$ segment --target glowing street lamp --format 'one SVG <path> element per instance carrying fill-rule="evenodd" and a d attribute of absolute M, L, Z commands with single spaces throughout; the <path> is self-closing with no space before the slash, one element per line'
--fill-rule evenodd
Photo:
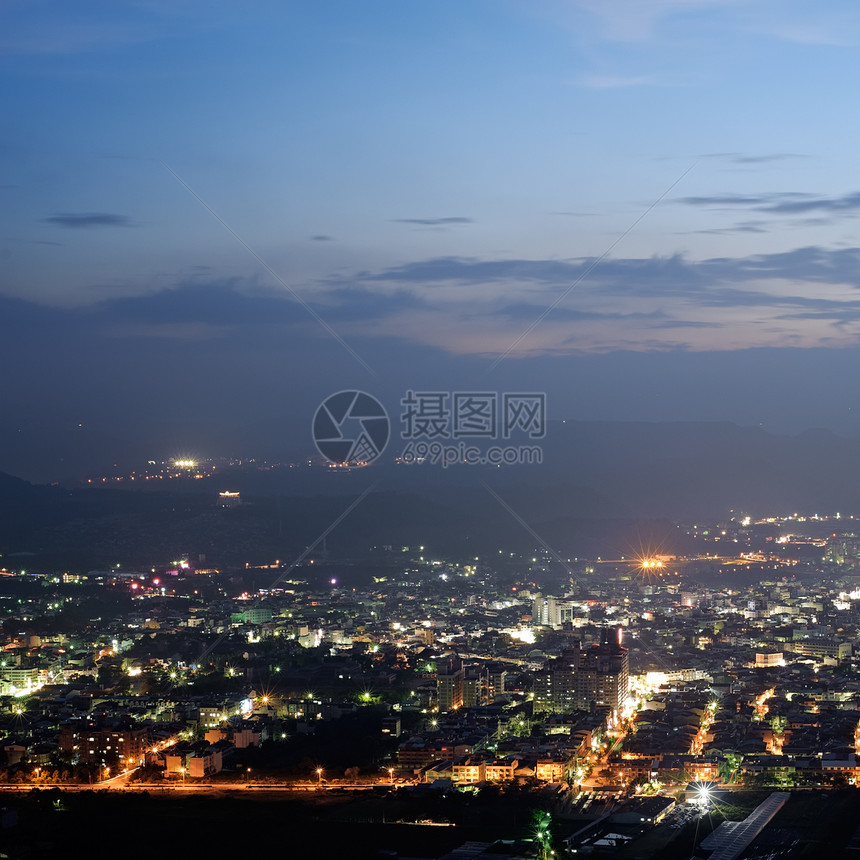
<path fill-rule="evenodd" d="M 321 781 L 323 770 L 323 768 L 319 767 L 316 770 L 316 771 L 318 778 L 318 785 L 321 789 Z"/>
<path fill-rule="evenodd" d="M 696 786 L 698 804 L 707 809 L 710 805 L 712 800 L 712 793 L 711 786 L 707 784 L 700 784 Z"/>

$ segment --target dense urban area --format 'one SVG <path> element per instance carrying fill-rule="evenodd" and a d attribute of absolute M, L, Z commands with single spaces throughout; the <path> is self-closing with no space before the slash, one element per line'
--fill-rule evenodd
<path fill-rule="evenodd" d="M 202 796 L 284 803 L 295 814 L 368 826 L 416 826 L 435 835 L 400 855 L 441 857 L 468 844 L 472 857 L 599 853 L 609 856 L 735 856 L 765 838 L 771 858 L 795 855 L 850 799 L 860 770 L 856 747 L 860 728 L 860 523 L 848 514 L 753 517 L 732 511 L 723 522 L 677 523 L 673 526 L 695 550 L 680 556 L 646 544 L 619 558 L 566 558 L 541 542 L 530 557 L 502 550 L 470 558 L 436 558 L 430 545 L 374 547 L 373 558 L 333 558 L 320 541 L 294 560 L 215 570 L 201 553 L 159 562 L 145 570 L 30 570 L 26 557 L 3 557 L 0 768 L 4 832 L 38 853 L 40 842 L 24 825 L 100 797 L 101 803 L 189 803 Z M 223 491 L 210 503 L 228 517 L 246 504 L 239 492 Z M 847 814 L 826 825 L 849 847 L 860 838 Z M 401 842 L 384 828 L 375 849 Z M 793 826 L 767 826 L 778 815 Z"/>

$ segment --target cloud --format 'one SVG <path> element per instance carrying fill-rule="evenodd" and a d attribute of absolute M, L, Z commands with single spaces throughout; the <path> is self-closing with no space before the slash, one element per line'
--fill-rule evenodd
<path fill-rule="evenodd" d="M 315 235 L 309 237 L 311 241 L 320 242 L 325 242 L 334 241 L 334 238 L 332 236 L 321 234 Z"/>
<path fill-rule="evenodd" d="M 838 197 L 822 197 L 812 198 L 808 196 L 804 199 L 788 199 L 776 202 L 766 207 L 761 211 L 766 211 L 783 214 L 796 214 L 816 211 L 835 212 L 855 211 L 860 209 L 860 191 Z"/>
<path fill-rule="evenodd" d="M 594 260 L 480 260 L 469 258 L 435 258 L 352 277 L 367 289 L 390 293 L 393 285 L 401 294 L 376 332 L 397 322 L 404 337 L 408 325 L 411 336 L 455 350 L 470 326 L 482 326 L 480 340 L 475 332 L 475 343 L 499 343 L 509 333 L 503 349 L 562 296 L 536 330 L 528 351 L 558 351 L 568 339 L 565 327 L 586 333 L 577 337 L 582 349 L 647 348 L 647 332 L 660 329 L 666 333 L 665 347 L 692 349 L 729 349 L 782 344 L 789 335 L 807 345 L 824 344 L 836 331 L 843 345 L 860 341 L 860 283 L 860 248 L 830 249 L 810 246 L 783 253 L 736 258 L 689 260 L 680 256 L 604 260 L 579 284 L 577 280 Z M 682 343 L 670 335 L 673 330 L 697 330 L 696 337 Z M 777 331 L 766 326 L 778 315 L 796 324 Z M 406 298 L 410 293 L 423 301 L 410 310 Z M 836 327 L 844 319 L 849 325 Z"/>
<path fill-rule="evenodd" d="M 71 229 L 83 229 L 105 227 L 131 227 L 136 225 L 127 216 L 107 213 L 61 213 L 44 219 L 48 223 Z"/>
<path fill-rule="evenodd" d="M 676 24 L 697 15 L 702 10 L 723 8 L 728 10 L 739 4 L 734 0 L 649 0 L 645 3 L 640 0 L 618 0 L 608 3 L 603 0 L 575 0 L 573 5 L 589 13 L 600 22 L 603 37 L 613 41 L 626 42 L 645 42 L 653 40 L 661 26 L 671 19 Z"/>
<path fill-rule="evenodd" d="M 183 326 L 207 326 L 214 330 L 225 331 L 251 326 L 290 325 L 311 318 L 286 293 L 273 290 L 254 292 L 243 289 L 239 280 L 205 281 L 194 280 L 144 296 L 113 298 L 104 301 L 93 309 L 93 314 L 104 323 L 139 326 L 138 334 L 156 333 L 156 327 L 168 323 L 178 331 Z"/>
<path fill-rule="evenodd" d="M 746 222 L 740 222 L 730 227 L 706 229 L 693 231 L 698 234 L 727 235 L 735 233 L 764 233 L 768 232 L 767 227 L 771 222 L 763 221 L 748 221 Z"/>
<path fill-rule="evenodd" d="M 721 194 L 709 196 L 695 196 L 680 198 L 676 201 L 685 205 L 696 206 L 713 206 L 729 208 L 750 207 L 763 211 L 769 211 L 769 207 L 784 201 L 796 201 L 814 197 L 814 195 L 797 192 L 778 192 L 774 193 L 749 194 L 745 195 L 735 194 Z"/>
<path fill-rule="evenodd" d="M 681 256 L 605 259 L 578 284 L 577 280 L 595 261 L 591 258 L 565 260 L 448 258 L 418 260 L 391 268 L 341 275 L 301 287 L 303 298 L 340 334 L 371 349 L 385 350 L 384 344 L 410 343 L 451 355 L 498 356 L 538 319 L 540 323 L 517 348 L 517 356 L 599 353 L 622 349 L 728 350 L 796 343 L 805 346 L 847 346 L 860 343 L 860 247 L 833 249 L 812 246 L 781 253 L 696 260 Z M 238 278 L 220 281 L 187 272 L 170 287 L 146 295 L 106 298 L 87 307 L 52 313 L 64 319 L 63 327 L 103 337 L 133 336 L 136 342 L 163 340 L 224 344 L 235 339 L 259 347 L 320 337 L 312 318 L 287 293 Z M 27 303 L 8 308 L 9 318 L 38 312 Z"/>
<path fill-rule="evenodd" d="M 475 223 L 473 218 L 458 216 L 451 216 L 453 217 L 429 218 L 414 218 L 392 219 L 392 223 L 399 223 L 423 226 L 444 226 L 458 224 L 466 224 Z"/>
<path fill-rule="evenodd" d="M 440 257 L 396 266 L 376 273 L 358 272 L 353 279 L 368 283 L 396 282 L 429 285 L 447 283 L 476 284 L 519 280 L 558 284 L 573 279 L 584 270 L 585 264 L 579 261 L 506 259 L 502 260 L 483 260 L 459 257 Z"/>
<path fill-rule="evenodd" d="M 702 260 L 689 260 L 679 254 L 663 257 L 605 259 L 577 289 L 610 291 L 616 294 L 659 296 L 674 295 L 681 287 L 687 296 L 692 291 L 705 293 L 722 285 L 765 278 L 797 283 L 804 281 L 833 284 L 849 284 L 860 290 L 860 248 L 831 249 L 811 246 L 778 253 L 735 258 L 714 258 Z M 409 263 L 375 272 L 364 271 L 331 283 L 332 287 L 359 284 L 369 287 L 392 284 L 424 289 L 451 285 L 468 286 L 495 285 L 500 295 L 514 285 L 554 291 L 573 284 L 594 261 L 590 258 L 567 260 L 520 259 L 486 260 L 458 257 L 441 257 Z"/>
<path fill-rule="evenodd" d="M 813 212 L 845 213 L 860 210 L 860 191 L 832 197 L 798 192 L 776 192 L 749 195 L 727 194 L 679 198 L 677 202 L 692 206 L 735 208 L 749 207 L 756 211 L 778 214 L 802 214 Z"/>
<path fill-rule="evenodd" d="M 736 152 L 729 152 L 725 153 L 706 153 L 699 156 L 701 158 L 725 160 L 737 164 L 758 164 L 795 159 L 802 159 L 809 158 L 810 156 L 794 153 L 778 153 L 759 155 L 748 155 Z"/>

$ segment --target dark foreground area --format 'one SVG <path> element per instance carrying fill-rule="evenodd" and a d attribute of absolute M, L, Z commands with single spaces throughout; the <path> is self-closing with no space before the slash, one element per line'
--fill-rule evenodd
<path fill-rule="evenodd" d="M 377 857 L 380 851 L 395 851 L 404 856 L 435 858 L 471 840 L 489 841 L 526 832 L 530 803 L 500 803 L 495 810 L 481 810 L 474 823 L 408 824 L 435 815 L 441 823 L 447 798 L 430 804 L 378 797 L 354 796 L 249 796 L 226 792 L 221 797 L 97 792 L 63 793 L 57 788 L 0 797 L 0 805 L 16 812 L 17 823 L 0 831 L 0 855 L 11 858 L 49 858 L 79 854 L 93 860 L 121 857 L 125 860 L 150 859 L 166 851 L 194 851 L 197 856 L 221 857 L 242 856 L 249 850 L 278 850 L 281 856 L 327 858 L 346 857 L 360 859 Z M 456 808 L 447 819 L 462 818 L 468 807 L 452 797 Z"/>
<path fill-rule="evenodd" d="M 278 851 L 283 857 L 352 858 L 404 857 L 437 858 L 470 841 L 487 842 L 529 838 L 535 809 L 552 807 L 556 856 L 565 856 L 558 838 L 582 826 L 584 821 L 565 820 L 560 799 L 526 792 L 485 798 L 461 794 L 419 798 L 348 793 L 317 795 L 244 795 L 238 792 L 202 795 L 89 792 L 72 793 L 53 788 L 1 796 L 3 828 L 0 832 L 0 856 L 13 860 L 81 856 L 94 860 L 151 858 L 166 852 L 194 852 L 198 856 L 227 857 L 251 851 Z M 827 857 L 835 860 L 858 856 L 849 846 L 860 822 L 860 791 L 797 791 L 743 856 L 779 860 Z M 740 820 L 769 792 L 737 793 L 722 807 L 676 832 L 659 826 L 624 848 L 596 856 L 626 860 L 658 857 L 662 860 L 687 860 L 700 842 L 723 819 Z"/>

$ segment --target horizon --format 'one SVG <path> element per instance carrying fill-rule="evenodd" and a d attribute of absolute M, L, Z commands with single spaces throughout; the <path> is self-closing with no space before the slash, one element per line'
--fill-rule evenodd
<path fill-rule="evenodd" d="M 334 391 L 360 389 L 390 403 L 408 390 L 544 392 L 549 416 L 603 420 L 719 420 L 789 432 L 816 425 L 852 436 L 860 433 L 852 370 L 860 357 L 860 242 L 855 231 L 860 195 L 852 181 L 857 118 L 839 107 L 850 104 L 860 13 L 844 2 L 822 10 L 805 4 L 661 3 L 544 2 L 531 7 L 476 1 L 454 8 L 257 3 L 252 15 L 228 4 L 150 2 L 128 7 L 89 0 L 70 8 L 54 2 L 6 7 L 2 67 L 10 86 L 2 194 L 0 308 L 9 371 L 3 378 L 0 470 L 28 475 L 73 473 L 150 450 L 304 450 L 314 410 Z"/>

